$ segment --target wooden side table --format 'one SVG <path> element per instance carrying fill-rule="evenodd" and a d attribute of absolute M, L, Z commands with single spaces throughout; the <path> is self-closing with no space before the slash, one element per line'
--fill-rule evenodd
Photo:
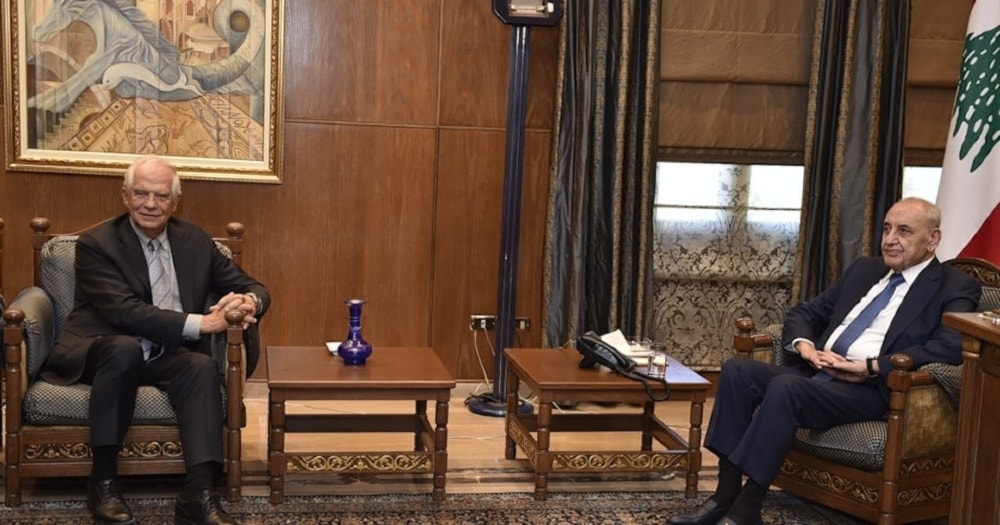
<path fill-rule="evenodd" d="M 444 501 L 447 463 L 447 429 L 450 394 L 456 383 L 431 348 L 377 348 L 364 366 L 347 366 L 339 356 L 332 355 L 323 347 L 279 347 L 267 347 L 267 381 L 269 389 L 269 430 L 268 439 L 270 498 L 272 504 L 282 503 L 285 473 L 308 474 L 337 473 L 433 473 L 432 498 L 437 501 Z M 285 453 L 285 435 L 298 432 L 414 432 L 414 451 Z M 285 403 L 292 400 L 414 400 L 415 412 L 408 414 L 286 414 Z M 435 401 L 435 423 L 431 424 L 427 415 L 427 400 Z"/>
<path fill-rule="evenodd" d="M 686 473 L 686 497 L 696 497 L 698 477 L 701 466 L 701 431 L 704 401 L 712 383 L 672 358 L 668 364 L 667 379 L 673 393 L 683 395 L 691 400 L 690 429 L 686 439 L 665 424 L 654 412 L 655 404 L 650 399 L 641 383 L 615 374 L 603 368 L 579 369 L 580 354 L 574 349 L 517 348 L 504 350 L 508 364 L 505 457 L 514 460 L 518 447 L 525 453 L 535 472 L 535 500 L 546 500 L 549 473 L 642 472 L 681 471 Z M 592 432 L 624 431 L 641 432 L 641 439 L 635 448 L 611 451 L 554 451 L 550 449 L 551 434 L 557 432 Z M 642 404 L 642 413 L 552 414 L 553 401 L 612 401 Z M 538 414 L 517 414 L 517 395 L 521 383 L 527 384 L 538 397 Z M 654 439 L 667 449 L 653 451 L 652 446 Z M 661 384 L 655 391 L 664 392 Z"/>
<path fill-rule="evenodd" d="M 997 400 L 1000 393 L 1000 327 L 977 313 L 946 313 L 943 317 L 943 324 L 962 332 L 963 371 L 952 495 L 949 523 L 955 525 L 996 525 L 1000 524 L 1000 438 L 1000 413 L 997 406 Z"/>

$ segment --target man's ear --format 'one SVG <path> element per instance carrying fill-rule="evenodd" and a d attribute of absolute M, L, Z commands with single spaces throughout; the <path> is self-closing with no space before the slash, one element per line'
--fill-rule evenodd
<path fill-rule="evenodd" d="M 940 228 L 934 228 L 931 232 L 931 239 L 928 248 L 928 252 L 934 252 L 939 244 L 941 239 L 942 233 Z"/>

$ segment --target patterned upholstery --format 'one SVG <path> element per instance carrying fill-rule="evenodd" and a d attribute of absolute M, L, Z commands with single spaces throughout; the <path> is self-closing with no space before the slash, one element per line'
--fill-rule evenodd
<path fill-rule="evenodd" d="M 59 386 L 38 378 L 39 371 L 55 341 L 56 336 L 62 329 L 74 302 L 75 284 L 74 264 L 77 235 L 55 236 L 43 245 L 40 252 L 38 281 L 41 286 L 26 288 L 10 305 L 25 312 L 25 332 L 27 388 L 24 394 L 23 418 L 26 423 L 42 425 L 88 425 L 90 386 L 82 384 Z M 144 386 L 139 389 L 133 424 L 176 424 L 176 417 L 166 393 L 154 387 Z M 225 338 L 223 333 L 221 337 L 213 337 L 213 354 L 220 367 L 220 376 L 225 370 Z M 221 252 L 231 258 L 233 254 L 226 245 L 216 243 Z M 210 297 L 207 307 L 217 301 L 219 297 Z M 223 411 L 226 407 L 225 390 L 223 386 Z"/>
<path fill-rule="evenodd" d="M 80 425 L 87 423 L 90 389 L 89 385 L 79 384 L 64 386 L 57 386 L 42 380 L 32 382 L 25 396 L 23 406 L 25 421 L 40 425 Z M 139 388 L 133 424 L 176 424 L 176 418 L 165 393 L 155 387 L 143 386 Z"/>

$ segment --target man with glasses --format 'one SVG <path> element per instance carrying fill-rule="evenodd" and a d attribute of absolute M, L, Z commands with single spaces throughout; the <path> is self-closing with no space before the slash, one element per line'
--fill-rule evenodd
<path fill-rule="evenodd" d="M 192 223 L 172 217 L 181 198 L 181 182 L 172 164 L 158 157 L 141 157 L 128 166 L 120 192 L 127 212 L 80 236 L 76 248 L 75 276 L 76 281 L 75 304 L 41 373 L 47 381 L 63 385 L 81 382 L 91 385 L 90 406 L 92 469 L 88 485 L 88 508 L 98 523 L 127 524 L 136 522 L 117 482 L 117 456 L 133 416 L 138 386 L 150 384 L 166 392 L 177 415 L 186 467 L 185 484 L 175 503 L 175 523 L 212 524 L 235 524 L 211 489 L 214 477 L 221 471 L 223 456 L 222 431 L 223 425 L 220 374 L 209 348 L 209 335 L 227 330 L 226 313 L 236 308 L 246 313 L 245 324 L 256 323 L 271 302 L 266 288 L 218 251 L 210 235 Z M 212 292 L 223 297 L 204 314 L 205 303 Z"/>

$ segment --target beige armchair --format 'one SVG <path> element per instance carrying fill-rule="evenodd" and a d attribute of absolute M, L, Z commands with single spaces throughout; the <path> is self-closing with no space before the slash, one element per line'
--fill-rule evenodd
<path fill-rule="evenodd" d="M 914 371 L 910 357 L 898 355 L 892 358 L 893 371 L 889 374 L 890 410 L 887 420 L 840 425 L 824 430 L 799 429 L 790 451 L 773 485 L 793 494 L 838 509 L 862 519 L 888 525 L 940 518 L 948 515 L 951 498 L 962 365 L 930 364 Z M 783 364 L 785 353 L 780 347 L 782 325 L 771 325 L 758 332 L 752 319 L 742 318 L 736 321 L 734 344 L 737 356 Z M 945 263 L 964 271 L 982 284 L 983 292 L 979 307 L 980 312 L 1000 308 L 1000 268 L 987 261 L 976 259 L 953 259 Z"/>
<path fill-rule="evenodd" d="M 31 221 L 33 232 L 35 285 L 20 292 L 3 314 L 6 391 L 7 395 L 5 504 L 10 507 L 20 505 L 23 478 L 88 476 L 91 466 L 88 420 L 89 385 L 56 386 L 39 378 L 38 373 L 74 303 L 75 272 L 74 267 L 77 233 L 64 235 L 48 233 L 50 222 L 43 217 Z M 123 475 L 184 473 L 184 464 L 176 417 L 165 393 L 151 386 L 139 388 L 134 419 L 119 457 L 119 472 Z M 224 435 L 227 500 L 238 501 L 241 495 L 241 428 L 245 423 L 243 392 L 248 352 L 257 355 L 256 325 L 245 332 L 242 328 L 242 315 L 234 311 L 229 318 L 229 330 L 213 338 L 212 349 L 224 378 Z M 240 264 L 244 229 L 243 224 L 231 223 L 227 227 L 227 237 L 215 239 L 219 250 Z"/>

